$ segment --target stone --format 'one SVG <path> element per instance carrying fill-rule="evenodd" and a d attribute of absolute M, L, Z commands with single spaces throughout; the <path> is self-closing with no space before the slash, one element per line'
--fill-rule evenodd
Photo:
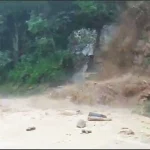
<path fill-rule="evenodd" d="M 122 130 L 118 133 L 122 134 L 129 135 L 134 135 L 135 133 L 130 129 L 126 128 L 122 128 Z"/>
<path fill-rule="evenodd" d="M 123 127 L 122 129 L 129 129 L 127 127 Z"/>
<path fill-rule="evenodd" d="M 88 119 L 88 121 L 112 121 L 112 119 L 110 118 L 105 118 L 92 116 L 89 116 Z"/>
<path fill-rule="evenodd" d="M 77 127 L 79 128 L 83 128 L 86 127 L 86 121 L 85 121 L 82 119 L 80 119 L 77 123 Z"/>
<path fill-rule="evenodd" d="M 25 130 L 28 131 L 32 131 L 36 129 L 35 127 L 29 127 Z"/>
<path fill-rule="evenodd" d="M 85 129 L 87 130 L 83 129 L 82 131 L 82 135 L 83 133 L 88 134 L 93 132 L 90 130 L 89 130 Z"/>
<path fill-rule="evenodd" d="M 93 112 L 89 112 L 89 114 L 88 116 L 92 117 L 90 116 L 97 117 L 107 118 L 107 116 L 105 115 Z"/>

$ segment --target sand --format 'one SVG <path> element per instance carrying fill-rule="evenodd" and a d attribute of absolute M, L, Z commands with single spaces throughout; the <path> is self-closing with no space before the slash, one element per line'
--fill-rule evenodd
<path fill-rule="evenodd" d="M 44 96 L 38 97 L 21 98 L 15 99 L 14 98 L 8 99 L 1 99 L 0 130 L 0 148 L 54 148 L 52 149 L 59 148 L 63 149 L 76 148 L 90 148 L 94 148 L 98 149 L 103 148 L 146 148 L 150 148 L 150 131 L 149 127 L 150 123 L 150 119 L 146 117 L 131 113 L 133 112 L 126 108 L 114 108 L 107 106 L 100 105 L 94 106 L 80 105 L 76 105 L 72 103 L 67 100 L 53 100 L 46 98 L 44 100 Z M 87 119 L 88 113 L 91 111 L 98 112 L 108 116 L 108 117 L 112 118 L 112 121 L 88 122 Z M 83 119 L 87 121 L 87 125 L 86 129 L 92 130 L 92 133 L 88 134 L 81 134 L 82 129 L 75 127 L 79 119 Z M 119 133 L 124 126 L 132 130 L 136 134 L 132 135 L 124 135 Z M 76 115 L 75 114 L 69 115 L 64 115 L 63 112 L 66 111 L 72 111 L 81 110 L 82 114 Z M 33 126 L 37 129 L 36 130 L 30 131 L 26 131 L 27 128 Z"/>

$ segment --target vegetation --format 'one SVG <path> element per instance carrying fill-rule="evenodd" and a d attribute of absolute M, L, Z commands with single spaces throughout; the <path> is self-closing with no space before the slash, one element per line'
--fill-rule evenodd
<path fill-rule="evenodd" d="M 68 48 L 69 41 L 68 40 L 71 34 L 75 31 L 84 28 L 96 31 L 97 35 L 95 41 L 95 46 L 99 48 L 100 31 L 104 25 L 116 20 L 116 17 L 118 10 L 119 3 L 100 1 L 33 1 L 19 1 L 15 2 L 7 1 L 2 1 L 0 7 L 0 82 L 3 83 L 10 82 L 22 84 L 28 83 L 29 84 L 34 84 L 48 82 L 57 82 L 65 80 L 67 76 L 73 73 L 76 60 L 76 56 L 73 52 L 73 50 Z"/>

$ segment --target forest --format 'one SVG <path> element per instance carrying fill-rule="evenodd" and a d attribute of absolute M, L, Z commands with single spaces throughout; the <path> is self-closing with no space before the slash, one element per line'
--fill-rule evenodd
<path fill-rule="evenodd" d="M 113 22 L 117 22 L 119 12 L 125 7 L 125 2 L 121 1 L 97 1 L 92 1 L 1 1 L 0 8 L 0 82 L 1 84 L 9 82 L 13 83 L 26 84 L 35 84 L 49 82 L 60 82 L 66 80 L 76 69 L 76 65 L 78 61 L 82 59 L 75 52 L 74 44 L 78 43 L 77 39 L 80 41 L 79 44 L 83 46 L 88 43 L 88 39 L 84 38 L 80 39 L 78 35 L 76 39 L 72 38 L 71 38 L 73 33 L 82 29 L 86 29 L 86 31 L 95 31 L 94 49 L 99 49 L 100 37 L 101 31 L 104 25 L 109 24 Z"/>

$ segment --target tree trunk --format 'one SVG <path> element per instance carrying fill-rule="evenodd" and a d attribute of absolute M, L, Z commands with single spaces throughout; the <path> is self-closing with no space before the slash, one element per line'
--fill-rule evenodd
<path fill-rule="evenodd" d="M 13 46 L 14 54 L 13 52 L 14 61 L 15 65 L 18 61 L 19 59 L 19 35 L 17 26 L 15 23 L 15 33 L 13 39 Z"/>

